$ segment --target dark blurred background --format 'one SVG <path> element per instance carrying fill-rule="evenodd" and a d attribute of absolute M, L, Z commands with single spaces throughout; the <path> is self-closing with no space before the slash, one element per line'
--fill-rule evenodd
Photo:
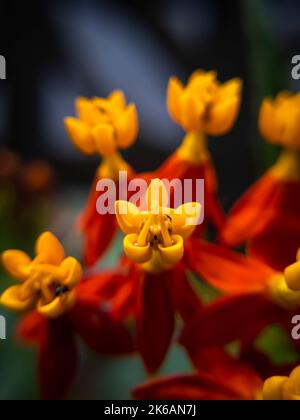
<path fill-rule="evenodd" d="M 177 75 L 184 80 L 197 68 L 216 69 L 222 81 L 238 76 L 244 80 L 242 112 L 233 131 L 223 138 L 211 139 L 210 146 L 219 175 L 221 200 L 227 210 L 240 193 L 274 160 L 274 150 L 263 143 L 257 131 L 257 116 L 260 102 L 265 95 L 272 95 L 283 89 L 299 90 L 299 83 L 291 80 L 291 57 L 300 53 L 300 5 L 298 0 L 130 0 L 67 0 L 27 2 L 1 0 L 0 25 L 0 53 L 7 59 L 7 81 L 0 80 L 0 149 L 7 148 L 16 153 L 25 166 L 30 162 L 42 159 L 50 164 L 55 175 L 54 190 L 42 196 L 24 192 L 19 185 L 16 192 L 7 187 L 0 189 L 0 240 L 1 250 L 20 243 L 30 247 L 35 232 L 49 226 L 61 236 L 67 245 L 74 246 L 73 223 L 83 204 L 99 159 L 82 157 L 73 147 L 64 131 L 63 117 L 74 114 L 74 99 L 78 96 L 104 96 L 116 88 L 124 90 L 128 99 L 137 104 L 140 121 L 140 132 L 137 144 L 124 155 L 137 170 L 150 170 L 156 168 L 180 143 L 183 133 L 169 118 L 165 104 L 166 88 L 170 75 Z M 23 362 L 19 352 L 15 356 L 12 343 L 0 344 L 0 377 L 11 377 L 11 364 L 16 363 L 16 379 L 9 389 L 1 379 L 0 398 L 35 397 L 30 371 L 19 367 L 30 362 Z M 126 386 L 115 382 L 110 386 L 106 379 L 104 388 L 109 388 L 108 396 L 120 398 L 127 395 Z M 21 229 L 16 232 L 15 222 L 22 218 L 19 209 L 24 202 L 30 205 Z M 131 369 L 129 382 L 135 383 Z M 0 165 L 8 161 L 5 154 Z M 88 391 L 77 391 L 77 397 Z M 136 373 L 135 377 L 143 377 L 143 373 Z M 108 375 L 115 377 L 113 369 Z"/>

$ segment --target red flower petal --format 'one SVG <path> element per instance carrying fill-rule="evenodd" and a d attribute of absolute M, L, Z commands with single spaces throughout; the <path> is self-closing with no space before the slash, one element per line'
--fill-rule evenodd
<path fill-rule="evenodd" d="M 266 209 L 276 208 L 276 200 L 274 200 L 276 193 L 282 182 L 277 178 L 275 178 L 269 171 L 251 187 L 241 198 L 235 205 L 231 211 L 226 224 L 221 234 L 221 238 L 223 242 L 230 246 L 235 246 L 243 244 L 249 239 L 259 233 L 264 226 L 268 215 Z"/>
<path fill-rule="evenodd" d="M 100 305 L 90 304 L 78 300 L 70 313 L 70 317 L 73 323 L 74 328 L 88 346 L 97 353 L 111 355 L 119 355 L 128 354 L 134 351 L 134 347 L 132 338 L 126 327 L 121 323 L 115 320 L 106 312 L 100 308 Z"/>
<path fill-rule="evenodd" d="M 96 185 L 98 180 L 96 180 L 93 185 L 88 201 L 87 206 L 80 220 L 79 226 L 83 233 L 85 238 L 84 253 L 84 261 L 87 266 L 93 266 L 105 252 L 114 238 L 117 229 L 117 225 L 115 215 L 111 214 L 101 215 L 97 212 L 96 204 L 99 197 L 99 192 L 96 191 Z"/>
<path fill-rule="evenodd" d="M 202 308 L 202 304 L 199 297 L 193 289 L 189 282 L 185 272 L 185 269 L 183 265 L 179 265 L 171 272 L 169 272 L 170 280 L 170 284 L 173 298 L 173 302 L 175 310 L 180 314 L 184 321 L 187 321 L 195 316 Z"/>
<path fill-rule="evenodd" d="M 268 281 L 274 273 L 268 266 L 253 259 L 247 258 L 239 254 L 222 247 L 207 243 L 191 237 L 186 243 L 185 257 L 185 261 L 188 268 L 196 273 L 214 287 L 227 293 L 241 293 L 264 292 Z"/>
<path fill-rule="evenodd" d="M 223 227 L 225 222 L 225 216 L 217 197 L 217 179 L 214 167 L 210 159 L 205 162 L 193 166 L 190 161 L 184 160 L 176 154 L 171 155 L 157 171 L 152 173 L 144 174 L 144 177 L 149 181 L 155 178 L 173 180 L 175 179 L 186 180 L 190 179 L 194 181 L 197 179 L 205 179 L 204 190 L 205 220 L 210 220 L 217 230 Z M 204 226 L 200 225 L 196 231 L 197 234 L 202 232 Z M 193 190 L 193 199 L 195 202 L 197 196 L 195 187 Z M 170 199 L 170 206 L 174 207 L 175 204 L 172 196 Z M 194 182 L 194 188 L 196 185 Z"/>
<path fill-rule="evenodd" d="M 74 378 L 76 368 L 77 358 L 73 327 L 67 319 L 62 317 L 56 320 L 48 321 L 44 336 L 41 344 L 39 356 L 39 368 L 41 392 L 44 399 L 49 400 L 58 400 L 63 398 L 67 393 Z"/>
<path fill-rule="evenodd" d="M 299 218 L 300 210 L 300 183 L 281 180 L 273 176 L 269 171 L 242 197 L 234 207 L 231 213 L 226 226 L 222 232 L 222 239 L 226 244 L 234 246 L 250 240 L 249 251 L 250 255 L 255 257 L 277 270 L 282 270 L 294 262 L 297 251 L 300 245 L 300 222 Z"/>
<path fill-rule="evenodd" d="M 139 278 L 132 278 L 127 281 L 118 291 L 113 298 L 111 302 L 112 306 L 112 316 L 117 320 L 125 320 L 130 316 L 135 313 L 135 310 L 137 303 L 138 296 Z"/>
<path fill-rule="evenodd" d="M 110 300 L 124 284 L 128 279 L 123 277 L 119 271 L 115 270 L 116 271 L 109 271 L 101 273 L 97 275 L 91 276 L 87 278 L 79 284 L 76 288 L 76 292 L 77 296 L 79 296 L 81 300 L 87 300 L 93 301 L 97 300 L 98 302 Z"/>
<path fill-rule="evenodd" d="M 142 281 L 140 288 L 140 295 L 138 299 L 137 317 L 137 331 L 138 349 L 143 359 L 148 371 L 151 373 L 155 372 L 160 366 L 164 359 L 171 341 L 174 329 L 174 310 L 171 297 L 170 287 L 168 279 L 168 273 L 154 274 L 147 273 Z"/>
<path fill-rule="evenodd" d="M 297 252 L 300 247 L 300 185 L 296 184 L 286 184 L 285 193 L 281 204 L 285 207 L 274 211 L 267 224 L 265 225 L 264 230 L 249 241 L 248 251 L 250 255 L 264 262 L 275 269 L 281 271 L 294 262 Z"/>
<path fill-rule="evenodd" d="M 212 372 L 209 374 L 203 373 L 179 375 L 162 378 L 153 380 L 137 387 L 133 391 L 133 398 L 141 400 L 250 400 L 254 399 L 257 393 L 262 388 L 262 382 L 255 372 L 249 368 L 240 364 L 235 363 L 233 366 L 223 366 L 219 371 L 219 376 Z M 215 360 L 216 367 L 219 361 Z"/>
<path fill-rule="evenodd" d="M 219 299 L 209 305 L 188 323 L 185 327 L 180 340 L 190 353 L 193 356 L 204 347 L 223 346 L 239 339 L 247 342 L 255 336 L 267 325 L 280 319 L 281 311 L 277 306 L 270 302 L 260 294 L 251 294 L 247 295 L 235 295 Z"/>
<path fill-rule="evenodd" d="M 22 318 L 17 327 L 17 337 L 23 342 L 31 344 L 35 343 L 40 343 L 44 336 L 47 328 L 47 320 L 41 315 L 38 312 L 34 311 L 26 315 Z"/>
<path fill-rule="evenodd" d="M 236 399 L 236 394 L 232 393 L 231 390 L 225 389 L 210 378 L 204 377 L 197 374 L 187 374 L 185 375 L 179 375 L 156 379 L 148 382 L 135 388 L 132 393 L 134 399 L 139 400 L 219 400 Z"/>

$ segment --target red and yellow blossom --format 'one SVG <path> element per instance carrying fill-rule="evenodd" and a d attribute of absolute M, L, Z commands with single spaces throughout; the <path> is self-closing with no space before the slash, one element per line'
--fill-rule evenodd
<path fill-rule="evenodd" d="M 97 182 L 103 178 L 108 178 L 117 182 L 120 171 L 127 171 L 129 179 L 133 174 L 133 169 L 123 160 L 118 149 L 127 149 L 135 142 L 138 131 L 138 118 L 136 109 L 134 104 L 127 105 L 124 94 L 120 91 L 115 91 L 107 98 L 95 98 L 91 99 L 81 98 L 77 99 L 76 107 L 78 118 L 65 118 L 66 129 L 74 145 L 84 154 L 101 156 L 102 161 L 98 169 L 86 208 L 81 218 L 80 225 L 85 237 L 84 258 L 87 265 L 94 265 L 111 243 L 116 231 L 115 217 L 109 214 L 103 215 L 98 214 L 96 204 L 99 194 L 96 189 Z"/>
<path fill-rule="evenodd" d="M 102 354 L 125 354 L 133 351 L 133 346 L 130 334 L 124 326 L 116 321 L 111 319 L 107 313 L 99 307 L 99 301 L 92 295 L 86 294 L 83 298 L 78 291 L 78 285 L 82 278 L 82 268 L 78 261 L 71 257 L 66 258 L 64 250 L 61 244 L 53 234 L 46 232 L 39 237 L 36 244 L 36 257 L 32 259 L 22 251 L 12 250 L 4 252 L 2 258 L 4 267 L 12 277 L 19 281 L 18 285 L 10 287 L 1 295 L 0 304 L 9 310 L 27 313 L 22 320 L 18 328 L 20 338 L 25 342 L 37 344 L 39 349 L 39 372 L 41 391 L 44 398 L 49 399 L 55 399 L 63 397 L 67 392 L 75 374 L 77 361 L 76 334 L 80 336 L 90 348 Z"/>
<path fill-rule="evenodd" d="M 189 254 L 192 269 L 198 273 L 210 284 L 227 295 L 219 298 L 210 304 L 191 320 L 187 324 L 182 334 L 181 341 L 192 354 L 196 354 L 203 347 L 224 345 L 239 339 L 244 347 L 250 346 L 261 331 L 270 324 L 280 324 L 290 337 L 291 319 L 299 312 L 300 298 L 299 275 L 299 263 L 287 268 L 284 272 L 277 271 L 263 263 L 211 244 L 200 244 L 201 252 L 197 251 L 197 242 L 187 244 L 191 247 Z M 296 347 L 298 342 L 292 341 Z"/>
<path fill-rule="evenodd" d="M 170 79 L 167 96 L 167 106 L 170 114 L 174 121 L 180 125 L 187 133 L 181 145 L 156 174 L 161 179 L 170 173 L 176 178 L 185 179 L 205 179 L 205 208 L 206 220 L 211 221 L 216 228 L 220 229 L 224 223 L 224 215 L 217 198 L 217 180 L 215 172 L 207 145 L 207 135 L 219 136 L 228 133 L 233 126 L 239 113 L 241 98 L 241 83 L 240 79 L 234 79 L 222 84 L 218 81 L 216 72 L 205 72 L 200 70 L 193 73 L 185 87 L 176 77 Z"/>
<path fill-rule="evenodd" d="M 230 213 L 227 223 L 221 232 L 221 238 L 224 243 L 231 246 L 236 246 L 247 242 L 250 255 L 263 261 L 281 271 L 288 265 L 292 263 L 300 243 L 300 223 L 299 219 L 300 209 L 300 136 L 297 128 L 299 123 L 300 105 L 299 95 L 293 95 L 284 93 L 279 95 L 274 101 L 267 99 L 263 102 L 260 113 L 259 124 L 261 132 L 265 139 L 273 144 L 281 145 L 283 149 L 277 161 L 262 178 L 257 181 L 242 197 L 235 205 Z"/>
<path fill-rule="evenodd" d="M 201 306 L 198 296 L 189 282 L 187 270 L 184 260 L 185 243 L 193 232 L 201 211 L 201 206 L 196 203 L 187 203 L 176 210 L 165 207 L 165 187 L 159 180 L 155 180 L 149 185 L 147 196 L 147 210 L 141 211 L 129 202 L 116 202 L 118 224 L 125 234 L 124 249 L 126 256 L 121 262 L 118 269 L 93 276 L 80 286 L 81 296 L 85 296 L 85 291 L 98 297 L 102 302 L 110 301 L 112 316 L 117 319 L 124 320 L 134 316 L 137 330 L 137 347 L 149 372 L 153 372 L 157 370 L 164 359 L 171 342 L 175 326 L 175 313 L 179 313 L 185 321 L 196 314 Z M 151 193 L 153 186 L 160 191 L 158 195 Z"/>

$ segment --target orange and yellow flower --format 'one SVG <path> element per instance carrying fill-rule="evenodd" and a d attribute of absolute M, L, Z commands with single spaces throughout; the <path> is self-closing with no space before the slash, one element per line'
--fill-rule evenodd
<path fill-rule="evenodd" d="M 2 294 L 0 300 L 0 304 L 13 311 L 26 311 L 36 309 L 39 313 L 48 318 L 56 318 L 62 315 L 66 312 L 71 309 L 75 302 L 74 288 L 80 281 L 82 277 L 82 269 L 77 260 L 71 257 L 66 258 L 63 247 L 53 234 L 49 232 L 45 232 L 38 240 L 36 244 L 36 257 L 32 259 L 22 251 L 14 250 L 5 251 L 2 256 L 3 265 L 7 272 L 13 277 L 21 283 L 11 287 Z"/>
<path fill-rule="evenodd" d="M 37 345 L 39 352 L 39 367 L 40 385 L 42 396 L 46 399 L 60 399 L 66 394 L 74 378 L 77 362 L 77 356 L 76 333 L 92 349 L 98 353 L 112 355 L 127 354 L 134 350 L 132 339 L 128 331 L 121 323 L 114 320 L 99 305 L 99 300 L 92 295 L 87 293 L 81 297 L 79 286 L 82 276 L 81 266 L 77 260 L 71 257 L 66 258 L 63 246 L 53 234 L 46 232 L 39 237 L 36 244 L 36 257 L 32 259 L 22 251 L 12 250 L 4 252 L 2 256 L 4 267 L 12 277 L 18 280 L 20 284 L 10 287 L 1 295 L 0 304 L 9 310 L 26 313 L 18 326 L 19 336 L 23 342 Z"/>
<path fill-rule="evenodd" d="M 97 214 L 96 204 L 99 194 L 96 189 L 97 182 L 103 178 L 108 178 L 117 182 L 120 171 L 127 171 L 129 179 L 135 173 L 121 156 L 118 150 L 129 148 L 136 140 L 138 132 L 138 118 L 136 108 L 134 104 L 127 105 L 124 94 L 120 91 L 116 91 L 106 98 L 95 98 L 91 99 L 77 98 L 76 107 L 78 118 L 69 117 L 65 119 L 65 127 L 74 145 L 84 154 L 101 156 L 102 161 L 97 171 L 86 208 L 83 213 L 80 220 L 80 228 L 84 235 L 85 240 L 84 253 L 84 260 L 87 266 L 93 266 L 107 249 L 114 238 L 117 228 L 114 216 L 108 214 L 104 215 Z"/>
<path fill-rule="evenodd" d="M 176 210 L 168 208 L 166 204 L 166 191 L 161 181 L 155 179 L 149 186 L 147 194 L 147 207 L 143 212 L 129 202 L 116 202 L 117 217 L 121 230 L 125 233 L 124 246 L 126 257 L 122 259 L 119 268 L 90 277 L 80 288 L 82 297 L 87 293 L 96 295 L 101 302 L 110 302 L 112 316 L 119 320 L 125 320 L 131 317 L 135 319 L 137 331 L 137 348 L 149 372 L 155 372 L 159 367 L 164 359 L 169 348 L 175 327 L 175 313 L 179 313 L 185 321 L 195 315 L 202 306 L 199 298 L 188 279 L 188 268 L 184 262 L 185 243 L 193 232 L 201 211 L 201 206 L 196 203 L 186 204 Z"/>
<path fill-rule="evenodd" d="M 223 84 L 217 80 L 217 73 L 214 71 L 206 72 L 199 70 L 192 74 L 186 86 L 185 86 L 175 77 L 171 78 L 169 83 L 167 99 L 168 109 L 175 122 L 182 126 L 183 129 L 188 132 L 199 132 L 214 136 L 218 136 L 226 134 L 233 126 L 237 118 L 240 109 L 241 97 L 241 88 L 242 84 L 240 79 L 233 79 Z"/>
<path fill-rule="evenodd" d="M 206 72 L 199 70 L 194 72 L 185 87 L 176 77 L 170 79 L 167 95 L 167 106 L 170 114 L 174 121 L 182 127 L 187 133 L 181 145 L 156 174 L 161 179 L 170 173 L 176 178 L 185 179 L 205 179 L 205 220 L 211 222 L 217 230 L 223 228 L 225 216 L 217 198 L 218 185 L 215 171 L 207 145 L 207 135 L 219 136 L 228 133 L 233 126 L 239 113 L 241 98 L 241 88 L 242 84 L 240 79 L 233 79 L 223 84 L 218 81 L 216 71 Z"/>
<path fill-rule="evenodd" d="M 70 137 L 75 146 L 83 153 L 88 155 L 92 155 L 96 154 L 107 158 L 117 153 L 118 149 L 127 149 L 135 142 L 138 131 L 138 118 L 136 109 L 134 104 L 126 105 L 126 100 L 124 94 L 120 91 L 115 91 L 107 98 L 95 98 L 91 99 L 83 98 L 78 98 L 76 102 L 76 107 L 78 118 L 67 117 L 65 120 L 65 126 Z"/>

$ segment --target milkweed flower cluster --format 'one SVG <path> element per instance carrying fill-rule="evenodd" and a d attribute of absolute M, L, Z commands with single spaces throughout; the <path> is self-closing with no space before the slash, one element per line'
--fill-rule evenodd
<path fill-rule="evenodd" d="M 84 237 L 83 263 L 66 256 L 62 245 L 52 233 L 47 232 L 38 237 L 34 259 L 21 251 L 9 250 L 2 254 L 4 269 L 19 283 L 4 291 L 0 299 L 0 305 L 23 315 L 17 331 L 24 342 L 36 344 L 39 352 L 39 374 L 42 396 L 47 399 L 62 398 L 67 394 L 76 372 L 77 356 L 76 335 L 99 355 L 124 355 L 135 352 L 139 354 L 149 374 L 157 374 L 175 340 L 184 348 L 194 367 L 194 373 L 182 373 L 167 377 L 157 377 L 132 389 L 133 399 L 223 399 L 300 400 L 298 360 L 279 365 L 272 360 L 266 350 L 258 349 L 257 340 L 266 328 L 275 324 L 280 325 L 295 353 L 299 355 L 299 343 L 291 339 L 291 321 L 300 309 L 300 139 L 298 131 L 300 107 L 299 96 L 281 92 L 275 100 L 267 98 L 263 101 L 258 119 L 258 126 L 265 140 L 282 147 L 278 160 L 243 196 L 226 216 L 219 202 L 217 177 L 208 147 L 208 136 L 222 136 L 232 129 L 238 117 L 242 94 L 242 82 L 237 78 L 222 84 L 215 73 L 200 70 L 194 73 L 185 85 L 176 78 L 171 78 L 167 91 L 167 107 L 172 118 L 186 132 L 181 144 L 162 165 L 151 172 L 137 174 L 123 158 L 120 151 L 133 145 L 138 135 L 138 116 L 135 104 L 127 104 L 123 92 L 115 91 L 107 98 L 79 98 L 76 102 L 77 118 L 69 117 L 65 119 L 66 130 L 77 149 L 87 155 L 98 155 L 101 159 L 87 204 L 78 224 Z M 100 214 L 97 210 L 98 191 L 95 186 L 104 178 L 114 181 L 120 190 L 119 173 L 125 171 L 130 181 L 139 176 L 149 186 L 138 206 L 129 200 L 115 199 L 115 214 Z M 178 206 L 166 187 L 166 180 L 204 179 L 204 203 L 196 202 L 194 190 L 190 200 Z M 91 272 L 87 270 L 103 258 L 118 230 L 124 234 L 123 253 L 115 269 Z M 197 285 L 204 282 L 215 291 L 217 297 L 207 303 Z M 218 235 L 216 243 L 205 241 L 205 231 L 208 224 L 212 225 Z M 245 245 L 246 256 L 231 248 Z M 233 342 L 235 346 L 234 356 L 228 349 Z M 179 339 L 174 333 L 179 330 Z"/>

